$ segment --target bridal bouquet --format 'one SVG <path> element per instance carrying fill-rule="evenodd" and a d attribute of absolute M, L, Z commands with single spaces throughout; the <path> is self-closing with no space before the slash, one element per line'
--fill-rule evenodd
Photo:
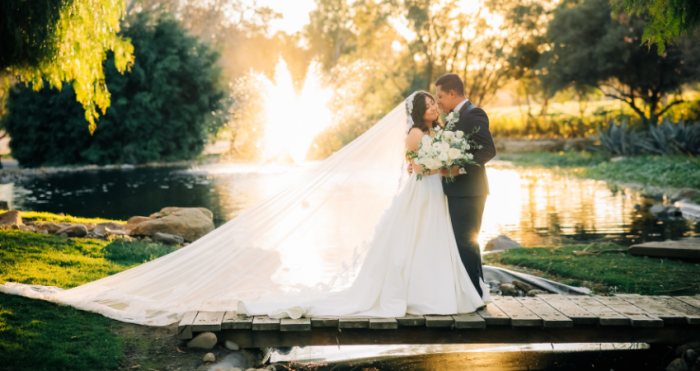
<path fill-rule="evenodd" d="M 407 153 L 409 160 L 415 160 L 415 163 L 423 166 L 423 174 L 417 174 L 417 179 L 421 180 L 423 175 L 433 170 L 437 170 L 441 168 L 445 168 L 449 169 L 456 165 L 460 167 L 459 174 L 466 174 L 465 165 L 479 165 L 473 159 L 473 155 L 467 151 L 473 148 L 478 150 L 482 147 L 469 137 L 480 130 L 477 128 L 470 135 L 458 130 L 453 132 L 454 124 L 448 121 L 448 123 L 444 129 L 437 130 L 434 137 L 425 135 L 419 143 L 418 149 Z M 450 177 L 445 180 L 449 183 L 454 182 L 454 177 L 450 172 Z"/>

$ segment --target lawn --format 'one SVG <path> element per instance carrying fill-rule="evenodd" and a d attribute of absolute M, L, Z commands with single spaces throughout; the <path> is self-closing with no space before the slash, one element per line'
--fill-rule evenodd
<path fill-rule="evenodd" d="M 499 155 L 499 159 L 512 162 L 517 166 L 556 168 L 564 169 L 578 176 L 593 179 L 626 183 L 635 183 L 645 186 L 680 188 L 686 187 L 700 189 L 700 164 L 687 157 L 681 156 L 644 156 L 623 158 L 617 161 L 609 161 L 602 153 L 579 152 L 572 151 L 566 152 L 551 153 L 547 152 L 530 154 L 505 154 Z"/>
<path fill-rule="evenodd" d="M 71 307 L 0 293 L 0 370 L 105 370 L 135 366 L 134 359 L 140 359 L 140 366 L 150 365 L 156 368 L 158 355 L 153 354 L 167 345 L 175 354 L 174 338 L 164 336 L 149 338 L 149 334 L 160 331 L 149 327 L 125 324 L 111 320 L 101 315 L 77 310 Z M 95 240 L 63 237 L 11 230 L 0 230 L 0 283 L 6 281 L 71 288 L 121 271 L 171 252 L 174 248 L 151 243 Z M 95 224 L 98 220 L 78 218 Z M 55 220 L 61 220 L 59 215 L 49 216 Z M 168 361 L 174 360 L 171 355 L 167 354 Z"/>
<path fill-rule="evenodd" d="M 570 285 L 591 287 L 600 294 L 607 294 L 611 292 L 624 293 L 635 293 L 647 295 L 684 295 L 700 293 L 700 262 L 633 256 L 628 253 L 596 253 L 606 250 L 618 250 L 627 248 L 613 245 L 593 245 L 569 245 L 553 247 L 521 248 L 485 255 L 484 263 L 537 275 Z M 573 251 L 584 251 L 595 255 L 576 256 Z"/>

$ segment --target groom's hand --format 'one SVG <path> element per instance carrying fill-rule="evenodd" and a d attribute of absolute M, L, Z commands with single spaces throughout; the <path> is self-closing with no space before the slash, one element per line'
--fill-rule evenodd
<path fill-rule="evenodd" d="M 443 168 L 440 169 L 439 172 L 443 177 L 450 177 L 450 172 L 453 177 L 455 177 L 459 175 L 459 166 L 455 166 L 457 165 L 453 166 L 452 165 L 451 169 Z"/>

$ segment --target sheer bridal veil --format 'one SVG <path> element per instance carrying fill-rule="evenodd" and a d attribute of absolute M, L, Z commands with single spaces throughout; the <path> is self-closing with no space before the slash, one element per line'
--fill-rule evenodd
<path fill-rule="evenodd" d="M 120 273 L 67 290 L 54 287 L 8 283 L 0 286 L 0 292 L 47 300 L 102 314 L 120 321 L 156 326 L 162 326 L 178 321 L 184 313 L 196 310 L 220 311 L 236 309 L 238 301 L 270 300 L 284 295 L 313 296 L 345 287 L 350 283 L 363 259 L 366 246 L 385 211 L 407 177 L 404 164 L 407 115 L 403 102 L 364 134 L 324 161 L 305 172 L 281 191 L 191 244 L 170 254 Z"/>

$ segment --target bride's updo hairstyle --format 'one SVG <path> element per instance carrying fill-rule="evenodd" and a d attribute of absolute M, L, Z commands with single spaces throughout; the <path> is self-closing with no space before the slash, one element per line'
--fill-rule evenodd
<path fill-rule="evenodd" d="M 436 101 L 431 94 L 425 91 L 417 91 L 413 99 L 413 108 L 411 113 L 411 117 L 414 123 L 411 128 L 418 128 L 425 133 L 429 133 L 429 128 L 426 124 L 424 118 L 423 118 L 427 110 L 426 100 L 426 96 L 434 102 Z M 432 128 L 440 127 L 439 118 L 438 114 L 438 120 L 432 121 Z"/>

